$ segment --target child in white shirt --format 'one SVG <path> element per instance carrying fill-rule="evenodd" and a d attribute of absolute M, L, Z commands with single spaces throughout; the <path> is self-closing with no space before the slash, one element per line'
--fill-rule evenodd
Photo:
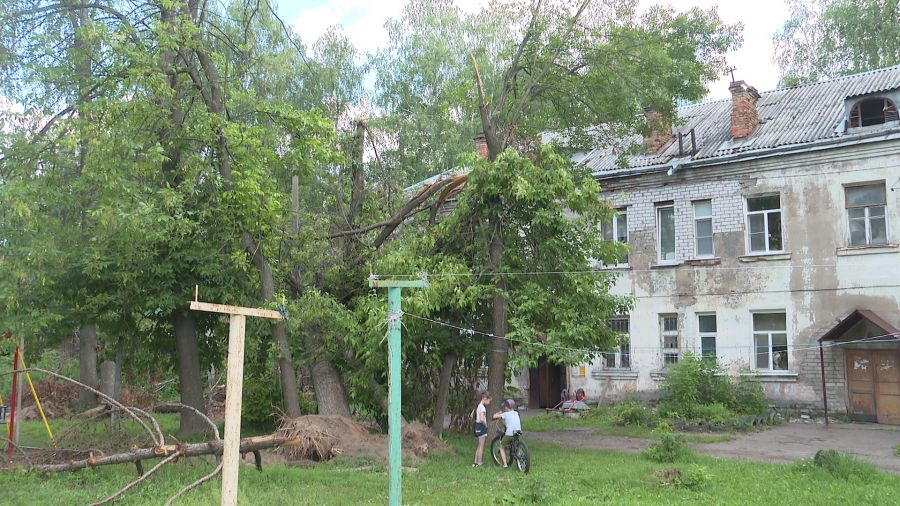
<path fill-rule="evenodd" d="M 494 414 L 492 418 L 496 420 L 503 419 L 506 429 L 502 439 L 500 451 L 503 464 L 503 467 L 508 467 L 505 449 L 514 436 L 521 431 L 521 423 L 519 415 L 516 409 L 516 404 L 514 400 L 510 399 L 506 399 L 502 406 L 502 410 Z"/>

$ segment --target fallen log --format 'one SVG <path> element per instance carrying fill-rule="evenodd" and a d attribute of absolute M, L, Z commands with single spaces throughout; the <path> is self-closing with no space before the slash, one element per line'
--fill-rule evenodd
<path fill-rule="evenodd" d="M 224 442 L 219 440 L 202 443 L 196 443 L 176 445 L 161 445 L 145 448 L 140 448 L 133 451 L 99 457 L 90 456 L 86 459 L 82 459 L 60 464 L 51 464 L 34 466 L 33 469 L 44 473 L 51 472 L 71 471 L 102 466 L 127 463 L 137 463 L 143 460 L 162 458 L 172 455 L 179 451 L 182 457 L 190 457 L 206 455 L 222 455 Z M 240 443 L 240 453 L 252 452 L 277 446 L 295 444 L 299 443 L 299 438 L 278 437 L 274 435 L 268 435 L 242 439 Z"/>

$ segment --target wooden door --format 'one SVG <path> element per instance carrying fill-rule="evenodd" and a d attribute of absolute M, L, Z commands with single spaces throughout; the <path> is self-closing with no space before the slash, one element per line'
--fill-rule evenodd
<path fill-rule="evenodd" d="M 900 350 L 879 350 L 872 352 L 874 358 L 875 388 L 875 405 L 878 423 L 896 425 L 900 425 Z"/>
<path fill-rule="evenodd" d="M 562 385 L 562 373 L 564 369 L 557 365 L 549 363 L 546 357 L 541 357 L 538 362 L 537 367 L 530 368 L 529 373 L 529 405 L 534 408 L 553 408 L 559 401 L 560 393 Z"/>
<path fill-rule="evenodd" d="M 875 365 L 872 351 L 866 350 L 856 350 L 846 349 L 849 405 L 849 414 L 852 420 L 873 422 L 877 421 L 875 401 Z"/>

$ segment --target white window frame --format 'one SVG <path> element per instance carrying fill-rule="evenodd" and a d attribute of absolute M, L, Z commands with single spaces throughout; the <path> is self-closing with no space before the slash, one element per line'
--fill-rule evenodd
<path fill-rule="evenodd" d="M 784 253 L 786 241 L 784 214 L 782 205 L 782 195 L 779 193 L 767 193 L 769 194 L 748 195 L 744 197 L 745 211 L 746 235 L 746 248 L 748 255 L 763 255 Z M 750 216 L 762 215 L 764 228 L 765 240 L 765 250 L 752 250 L 751 235 Z M 781 250 L 770 250 L 770 243 L 769 222 L 768 215 L 772 213 L 779 213 L 781 226 Z M 777 210 L 749 211 L 749 200 L 759 198 L 771 197 L 772 196 L 779 196 L 779 206 Z"/>
<path fill-rule="evenodd" d="M 694 242 L 696 258 L 715 258 L 715 248 L 713 239 L 714 235 L 712 230 L 714 215 L 712 207 L 712 199 L 699 199 L 692 202 L 694 217 L 694 232 L 695 238 Z M 700 238 L 699 233 L 699 221 L 710 221 L 710 231 L 711 235 L 709 237 L 711 246 L 711 250 L 709 254 L 700 254 L 699 249 L 699 242 Z M 697 204 L 709 202 L 710 208 L 710 212 L 709 216 L 699 217 L 697 215 Z"/>
<path fill-rule="evenodd" d="M 609 226 L 611 231 L 612 241 L 628 245 L 629 240 L 628 223 L 628 216 L 627 207 L 617 208 L 616 213 L 611 217 Z M 625 241 L 619 241 L 619 222 L 618 218 L 623 215 L 625 218 L 625 229 L 624 231 Z M 629 260 L 626 254 L 624 261 L 608 266 L 617 268 L 629 266 Z M 604 224 L 602 227 L 608 226 Z"/>
<path fill-rule="evenodd" d="M 697 318 L 698 342 L 698 355 L 702 358 L 711 358 L 717 361 L 718 357 L 718 344 L 717 340 L 718 328 L 718 320 L 716 312 L 703 312 L 696 314 Z M 710 315 L 714 318 L 716 325 L 716 332 L 704 332 L 700 330 L 700 319 L 703 317 L 709 317 Z M 714 338 L 715 347 L 714 345 L 714 355 L 710 356 L 703 355 L 703 338 Z"/>
<path fill-rule="evenodd" d="M 751 311 L 752 343 L 751 362 L 754 370 L 764 372 L 777 373 L 781 373 L 790 371 L 792 360 L 790 354 L 791 343 L 790 334 L 788 331 L 787 316 L 786 310 Z M 760 314 L 779 314 L 784 316 L 785 323 L 785 327 L 784 331 L 779 331 L 767 330 L 757 331 L 755 327 L 754 316 Z M 787 359 L 787 367 L 784 369 L 773 369 L 774 361 L 773 340 L 772 335 L 782 333 L 785 335 L 785 351 Z M 757 335 L 766 335 L 768 343 L 768 368 L 760 368 L 757 364 L 757 348 L 756 341 Z"/>
<path fill-rule="evenodd" d="M 660 313 L 659 318 L 660 342 L 662 361 L 662 367 L 665 368 L 669 365 L 678 362 L 681 357 L 681 350 L 680 325 L 678 321 L 678 314 L 674 313 Z M 665 320 L 668 318 L 675 318 L 675 330 L 665 330 Z M 666 347 L 666 337 L 675 337 L 675 347 Z M 666 358 L 674 356 L 674 361 L 669 362 Z"/>
<path fill-rule="evenodd" d="M 887 204 L 886 186 L 884 181 L 879 182 L 870 182 L 849 184 L 844 186 L 845 213 L 847 218 L 847 243 L 848 247 L 878 247 L 890 244 L 890 227 Z M 880 206 L 849 206 L 849 190 L 853 188 L 868 187 L 880 186 L 884 200 L 884 203 Z M 864 218 L 866 240 L 865 244 L 852 244 L 852 234 L 850 224 L 851 219 L 849 215 L 850 209 L 858 209 L 860 208 L 864 209 Z M 872 244 L 871 225 L 870 209 L 874 207 L 882 207 L 884 210 L 883 218 L 885 223 L 885 243 Z"/>
<path fill-rule="evenodd" d="M 677 227 L 674 201 L 673 203 L 655 204 L 656 221 L 657 255 L 657 259 L 660 264 L 668 264 L 677 263 L 678 256 L 677 253 Z M 666 209 L 671 209 L 673 217 L 673 243 L 672 245 L 673 259 L 662 259 L 662 229 L 661 225 L 660 212 Z"/>
<path fill-rule="evenodd" d="M 610 321 L 614 320 L 625 321 L 629 331 L 623 333 L 628 339 L 628 343 L 619 343 L 615 352 L 604 352 L 602 356 L 601 365 L 604 370 L 631 370 L 630 335 L 630 316 L 618 316 L 610 318 Z M 609 365 L 607 361 L 609 358 L 613 358 L 613 365 Z M 623 360 L 623 356 L 628 356 L 627 361 Z M 623 350 L 627 350 L 627 353 L 623 353 Z"/>

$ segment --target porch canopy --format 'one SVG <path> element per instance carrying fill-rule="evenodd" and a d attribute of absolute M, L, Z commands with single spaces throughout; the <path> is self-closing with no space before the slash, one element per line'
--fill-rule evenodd
<path fill-rule="evenodd" d="M 852 344 L 856 346 L 864 346 L 868 344 L 877 346 L 885 344 L 900 343 L 900 330 L 895 327 L 872 311 L 867 309 L 857 309 L 844 318 L 831 329 L 819 338 L 820 358 L 820 366 L 822 378 L 823 403 L 825 414 L 826 425 L 828 425 L 828 412 L 826 382 L 824 363 L 824 342 L 829 341 L 836 342 L 831 346 L 840 346 L 844 344 Z"/>

